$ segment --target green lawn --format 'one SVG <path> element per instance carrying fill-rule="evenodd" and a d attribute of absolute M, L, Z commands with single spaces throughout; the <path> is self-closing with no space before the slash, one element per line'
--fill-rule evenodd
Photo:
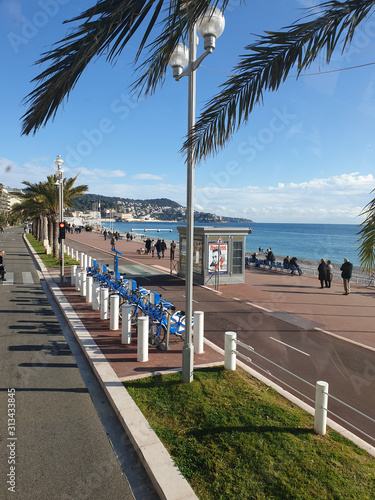
<path fill-rule="evenodd" d="M 325 436 L 316 435 L 313 430 L 313 417 L 243 371 L 231 372 L 219 367 L 194 371 L 194 381 L 190 384 L 182 384 L 180 374 L 164 375 L 125 382 L 125 386 L 175 461 L 181 471 L 201 500 L 287 499 L 352 499 L 358 500 L 375 498 L 375 459 L 329 428 Z"/>
<path fill-rule="evenodd" d="M 60 267 L 60 263 L 59 259 L 55 259 L 52 255 L 47 255 L 41 242 L 38 241 L 31 233 L 25 235 L 32 246 L 33 246 L 34 250 L 39 256 L 46 267 Z M 79 262 L 66 254 L 64 254 L 64 266 L 75 265 L 73 264 L 79 265 Z"/>

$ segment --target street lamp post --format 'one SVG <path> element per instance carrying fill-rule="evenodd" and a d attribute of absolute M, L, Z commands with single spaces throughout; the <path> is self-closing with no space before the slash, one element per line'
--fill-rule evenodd
<path fill-rule="evenodd" d="M 64 162 L 59 154 L 55 160 L 55 163 L 58 168 L 56 172 L 56 176 L 57 180 L 56 184 L 59 190 L 59 223 L 63 222 L 64 217 L 63 202 L 63 173 L 62 166 Z M 60 281 L 63 282 L 64 280 L 64 239 L 60 237 L 60 248 L 59 252 L 60 266 Z"/>
<path fill-rule="evenodd" d="M 186 264 L 185 287 L 185 340 L 182 353 L 182 381 L 189 384 L 193 379 L 193 360 L 192 323 L 193 313 L 192 309 L 193 295 L 193 253 L 194 231 L 194 173 L 195 163 L 194 152 L 195 146 L 192 134 L 195 124 L 196 82 L 196 70 L 206 56 L 213 52 L 216 38 L 220 36 L 224 30 L 225 22 L 222 12 L 217 7 L 209 7 L 204 15 L 189 30 L 189 49 L 182 43 L 178 43 L 168 63 L 173 69 L 173 76 L 177 82 L 184 76 L 188 76 L 188 136 L 191 140 L 187 153 L 187 199 L 186 236 Z M 205 52 L 196 60 L 196 51 L 198 40 L 195 28 L 204 39 L 204 46 Z"/>

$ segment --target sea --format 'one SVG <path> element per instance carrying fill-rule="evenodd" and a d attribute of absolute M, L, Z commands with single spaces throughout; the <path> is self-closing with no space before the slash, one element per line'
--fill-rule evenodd
<path fill-rule="evenodd" d="M 291 223 L 232 223 L 212 224 L 196 223 L 195 226 L 218 227 L 222 228 L 224 236 L 226 227 L 246 227 L 252 230 L 251 234 L 246 236 L 246 252 L 258 252 L 260 248 L 265 249 L 272 248 L 273 253 L 277 256 L 295 256 L 299 259 L 318 261 L 322 258 L 329 259 L 334 263 L 338 264 L 342 263 L 344 258 L 348 258 L 355 267 L 360 265 L 358 256 L 359 238 L 358 234 L 359 226 L 346 224 L 313 224 Z M 169 222 L 103 222 L 104 227 L 123 233 L 129 232 L 154 238 L 179 241 L 179 235 L 177 227 L 184 224 Z"/>

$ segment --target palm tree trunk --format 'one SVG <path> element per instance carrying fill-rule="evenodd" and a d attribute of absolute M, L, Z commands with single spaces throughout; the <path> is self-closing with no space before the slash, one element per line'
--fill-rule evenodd
<path fill-rule="evenodd" d="M 59 258 L 59 245 L 58 240 L 59 228 L 58 219 L 56 215 L 54 215 L 52 220 L 53 222 L 53 257 L 55 258 Z"/>

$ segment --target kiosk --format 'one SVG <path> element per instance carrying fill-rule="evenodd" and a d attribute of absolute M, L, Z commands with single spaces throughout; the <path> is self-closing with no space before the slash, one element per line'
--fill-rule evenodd
<path fill-rule="evenodd" d="M 193 279 L 195 283 L 207 285 L 232 284 L 240 284 L 245 282 L 245 244 L 246 236 L 251 233 L 251 229 L 238 227 L 205 227 L 195 226 L 194 231 L 193 254 Z M 186 226 L 178 226 L 179 236 L 179 269 L 178 276 L 185 277 L 186 271 Z"/>

